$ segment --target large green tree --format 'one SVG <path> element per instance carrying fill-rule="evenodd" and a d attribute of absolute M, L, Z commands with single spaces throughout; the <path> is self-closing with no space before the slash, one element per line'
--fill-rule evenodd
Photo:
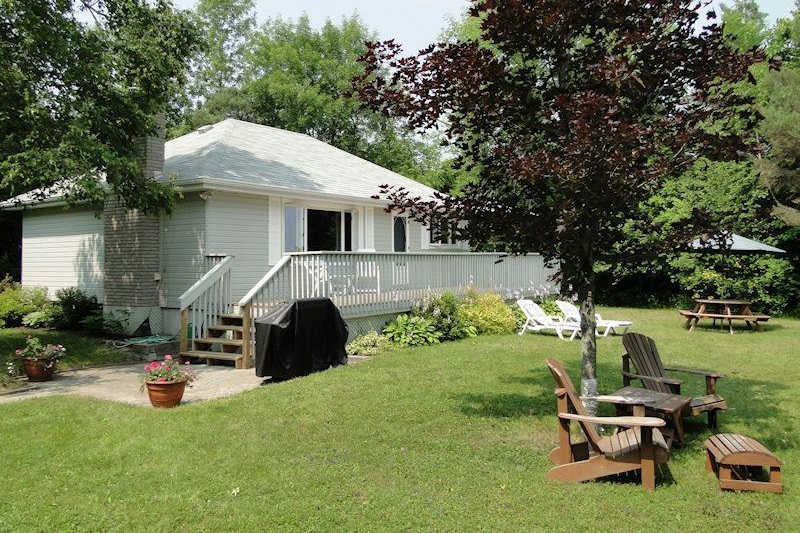
<path fill-rule="evenodd" d="M 201 29 L 205 48 L 195 59 L 192 70 L 192 79 L 189 87 L 191 97 L 205 99 L 225 89 L 238 87 L 243 79 L 245 60 L 251 37 L 256 27 L 255 8 L 253 0 L 200 0 L 193 11 L 194 20 Z"/>
<path fill-rule="evenodd" d="M 156 131 L 156 118 L 185 83 L 188 64 L 199 44 L 197 31 L 184 13 L 175 11 L 167 0 L 86 0 L 77 7 L 69 0 L 0 0 L 0 201 L 25 193 L 40 198 L 57 191 L 71 201 L 102 202 L 110 193 L 119 196 L 129 206 L 153 212 L 169 209 L 174 198 L 170 187 L 142 174 L 139 164 L 140 146 L 137 140 Z M 79 12 L 94 20 L 91 24 L 82 21 Z"/>

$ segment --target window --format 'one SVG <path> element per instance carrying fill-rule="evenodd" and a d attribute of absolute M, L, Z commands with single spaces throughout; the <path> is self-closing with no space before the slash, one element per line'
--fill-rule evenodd
<path fill-rule="evenodd" d="M 394 217 L 393 238 L 394 246 L 393 248 L 394 252 L 407 252 L 407 227 L 405 217 Z"/>
<path fill-rule="evenodd" d="M 352 251 L 352 216 L 351 212 L 310 209 L 286 205 L 284 213 L 284 252 L 311 251 Z"/>

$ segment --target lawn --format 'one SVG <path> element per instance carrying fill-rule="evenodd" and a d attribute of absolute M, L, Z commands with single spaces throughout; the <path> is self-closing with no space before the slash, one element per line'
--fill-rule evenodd
<path fill-rule="evenodd" d="M 78 398 L 60 397 L 0 405 L 0 488 L 0 530 L 268 530 L 422 530 L 683 531 L 793 529 L 800 519 L 796 441 L 800 404 L 795 385 L 800 374 L 794 359 L 800 351 L 800 320 L 780 319 L 770 323 L 766 332 L 728 334 L 717 330 L 685 331 L 675 311 L 604 309 L 604 317 L 634 319 L 635 329 L 655 337 L 665 361 L 715 369 L 730 373 L 718 386 L 732 407 L 720 416 L 720 430 L 748 434 L 762 441 L 784 459 L 785 494 L 720 493 L 713 476 L 705 472 L 702 442 L 709 434 L 701 420 L 688 424 L 689 443 L 674 453 L 667 472 L 657 477 L 657 491 L 648 494 L 636 483 L 592 482 L 577 485 L 546 482 L 547 454 L 556 444 L 554 384 L 542 361 L 549 356 L 564 360 L 574 379 L 578 379 L 579 345 L 543 335 L 485 337 L 382 355 L 364 363 L 266 387 L 226 399 L 159 411 Z M 598 339 L 600 388 L 607 393 L 620 386 L 620 339 Z M 702 390 L 702 381 L 691 379 L 687 390 Z"/>

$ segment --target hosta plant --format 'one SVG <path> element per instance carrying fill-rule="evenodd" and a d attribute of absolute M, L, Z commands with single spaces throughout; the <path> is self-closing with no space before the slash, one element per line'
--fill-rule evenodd
<path fill-rule="evenodd" d="M 441 333 L 437 331 L 433 323 L 429 320 L 420 316 L 414 316 L 406 314 L 402 314 L 387 325 L 383 332 L 393 343 L 403 346 L 421 346 L 425 345 L 436 344 L 440 342 Z"/>

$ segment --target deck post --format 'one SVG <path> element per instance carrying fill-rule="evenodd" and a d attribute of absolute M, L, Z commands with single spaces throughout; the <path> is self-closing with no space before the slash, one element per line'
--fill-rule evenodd
<path fill-rule="evenodd" d="M 251 324 L 250 305 L 248 304 L 241 307 L 242 325 L 242 344 L 243 364 L 243 368 L 252 368 L 251 343 Z"/>
<path fill-rule="evenodd" d="M 180 312 L 179 353 L 182 354 L 188 352 L 188 315 L 189 313 L 188 308 L 182 308 Z"/>

